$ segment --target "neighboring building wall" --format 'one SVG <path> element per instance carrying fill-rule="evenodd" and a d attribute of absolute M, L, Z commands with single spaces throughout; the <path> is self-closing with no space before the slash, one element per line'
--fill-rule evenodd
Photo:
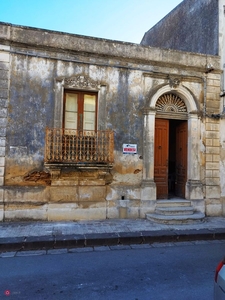
<path fill-rule="evenodd" d="M 218 39 L 219 46 L 219 53 L 218 53 L 221 58 L 221 70 L 222 68 L 224 72 L 225 66 L 224 67 L 225 60 L 225 33 L 224 35 L 225 29 L 225 0 L 218 0 L 219 4 L 219 41 Z M 224 77 L 223 79 L 223 91 L 224 89 Z"/>
<path fill-rule="evenodd" d="M 111 41 L 5 24 L 1 23 L 0 28 L 11 32 L 10 36 L 2 37 L 0 41 L 8 58 L 7 63 L 3 65 L 10 67 L 10 82 L 5 101 L 9 97 L 8 113 L 8 120 L 6 134 L 6 158 L 3 191 L 4 213 L 3 220 L 65 220 L 98 219 L 126 217 L 131 218 L 145 218 L 145 213 L 154 211 L 156 200 L 156 189 L 154 181 L 154 127 L 156 114 L 155 103 L 162 94 L 170 92 L 183 98 L 188 112 L 188 176 L 186 198 L 191 200 L 195 208 L 210 215 L 220 215 L 222 208 L 221 200 L 219 164 L 220 146 L 219 142 L 220 122 L 216 115 L 220 113 L 220 61 L 218 57 L 152 48 L 133 44 Z M 115 159 L 112 170 L 99 170 L 81 169 L 70 166 L 61 170 L 49 170 L 44 164 L 45 138 L 45 127 L 54 127 L 59 121 L 58 115 L 64 87 L 72 87 L 73 82 L 81 80 L 79 89 L 83 89 L 81 77 L 85 79 L 99 95 L 99 117 L 98 130 L 110 129 L 114 131 L 115 137 L 114 155 Z M 127 143 L 137 144 L 139 153 L 132 155 L 123 154 L 122 145 Z M 212 64 L 215 68 L 211 73 L 207 73 L 206 63 Z"/>
<path fill-rule="evenodd" d="M 219 7 L 218 0 L 184 0 L 175 8 L 152 28 L 146 32 L 141 42 L 142 45 L 146 45 L 156 47 L 199 53 L 214 55 L 219 55 L 218 35 L 219 33 Z"/>

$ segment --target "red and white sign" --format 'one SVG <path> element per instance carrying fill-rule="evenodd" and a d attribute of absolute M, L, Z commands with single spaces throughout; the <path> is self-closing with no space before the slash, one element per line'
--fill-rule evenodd
<path fill-rule="evenodd" d="M 136 154 L 137 152 L 137 145 L 135 144 L 123 144 L 123 154 Z"/>

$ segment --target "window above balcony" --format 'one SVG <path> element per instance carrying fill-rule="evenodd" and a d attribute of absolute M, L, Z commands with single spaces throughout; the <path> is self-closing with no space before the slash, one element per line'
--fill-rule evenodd
<path fill-rule="evenodd" d="M 45 166 L 51 169 L 55 168 L 74 167 L 80 169 L 108 169 L 112 167 L 114 146 L 114 136 L 113 131 L 105 129 L 106 86 L 94 81 L 89 78 L 82 76 L 78 76 L 70 78 L 63 78 L 55 80 L 55 103 L 54 128 L 46 128 L 45 159 Z"/>

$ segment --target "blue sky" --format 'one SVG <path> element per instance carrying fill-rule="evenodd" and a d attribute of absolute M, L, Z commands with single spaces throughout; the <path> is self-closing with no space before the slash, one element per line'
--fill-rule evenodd
<path fill-rule="evenodd" d="M 0 0 L 0 22 L 5 22 L 17 25 L 29 26 L 53 30 L 83 35 L 135 43 L 140 43 L 145 32 L 153 26 L 168 13 L 179 4 L 183 0 Z"/>

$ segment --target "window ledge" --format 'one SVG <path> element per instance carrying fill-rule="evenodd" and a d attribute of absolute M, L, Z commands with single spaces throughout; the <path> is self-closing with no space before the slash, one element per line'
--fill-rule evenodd
<path fill-rule="evenodd" d="M 98 173 L 104 175 L 103 178 L 105 175 L 105 174 L 109 173 L 113 166 L 111 163 L 101 163 L 103 164 L 97 163 L 51 163 L 45 163 L 44 165 L 51 175 L 51 179 L 53 180 L 57 180 L 61 177 L 60 175 L 62 170 L 69 169 L 73 170 L 88 171 L 99 171 Z"/>
<path fill-rule="evenodd" d="M 67 168 L 84 169 L 112 169 L 113 165 L 114 164 L 108 163 L 45 163 L 45 167 L 49 169 L 52 168 Z"/>

